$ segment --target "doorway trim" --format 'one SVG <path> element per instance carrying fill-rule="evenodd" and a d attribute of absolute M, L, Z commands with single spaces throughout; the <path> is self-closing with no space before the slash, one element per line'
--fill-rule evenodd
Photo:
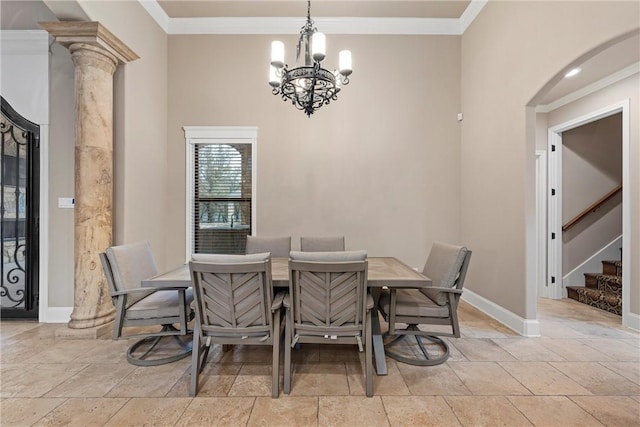
<path fill-rule="evenodd" d="M 536 249 L 536 287 L 538 297 L 549 298 L 549 291 L 546 271 L 547 263 L 547 166 L 547 152 L 544 150 L 536 150 L 536 160 L 535 164 L 536 172 Z"/>
<path fill-rule="evenodd" d="M 562 133 L 569 130 L 618 113 L 622 112 L 622 183 L 623 187 L 622 194 L 623 205 L 622 232 L 623 236 L 622 243 L 622 325 L 631 326 L 629 273 L 630 273 L 630 227 L 631 223 L 630 198 L 630 100 L 626 99 L 616 103 L 557 125 L 548 129 L 548 189 L 547 193 L 548 221 L 547 243 L 548 247 L 547 264 L 547 278 L 549 285 L 549 297 L 556 299 L 566 297 L 566 290 L 562 282 L 562 137 Z"/>

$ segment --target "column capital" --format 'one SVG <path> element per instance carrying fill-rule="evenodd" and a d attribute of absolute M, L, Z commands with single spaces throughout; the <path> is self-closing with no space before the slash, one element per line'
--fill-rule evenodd
<path fill-rule="evenodd" d="M 138 59 L 140 57 L 98 22 L 74 21 L 61 21 L 57 22 L 40 22 L 39 24 L 53 36 L 58 43 L 68 48 L 73 44 L 79 43 L 91 45 L 104 50 L 117 59 L 122 64 Z"/>

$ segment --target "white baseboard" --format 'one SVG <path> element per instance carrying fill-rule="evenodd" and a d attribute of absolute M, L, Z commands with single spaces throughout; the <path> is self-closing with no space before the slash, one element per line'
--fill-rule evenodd
<path fill-rule="evenodd" d="M 44 319 L 40 317 L 39 322 L 42 323 L 66 323 L 70 321 L 73 307 L 48 307 L 46 311 L 46 316 Z"/>
<path fill-rule="evenodd" d="M 523 336 L 530 337 L 540 337 L 540 326 L 537 319 L 525 319 L 481 296 L 465 288 L 461 298 L 476 308 Z"/>
<path fill-rule="evenodd" d="M 623 326 L 638 331 L 640 331 L 640 315 L 633 313 L 629 312 L 624 315 L 623 318 L 624 319 Z"/>

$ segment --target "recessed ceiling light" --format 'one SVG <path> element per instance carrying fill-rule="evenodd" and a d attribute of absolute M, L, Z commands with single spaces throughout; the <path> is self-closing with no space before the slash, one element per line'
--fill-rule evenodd
<path fill-rule="evenodd" d="M 565 74 L 565 77 L 568 78 L 575 76 L 581 72 L 581 68 L 574 68 Z"/>

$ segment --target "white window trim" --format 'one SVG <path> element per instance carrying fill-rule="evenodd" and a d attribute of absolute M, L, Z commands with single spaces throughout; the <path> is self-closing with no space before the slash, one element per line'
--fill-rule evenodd
<path fill-rule="evenodd" d="M 257 189 L 257 127 L 231 127 L 209 126 L 185 126 L 183 129 L 185 134 L 186 150 L 186 183 L 187 187 L 186 196 L 186 210 L 185 233 L 186 237 L 185 260 L 191 259 L 191 249 L 193 245 L 192 233 L 193 221 L 192 208 L 194 200 L 194 182 L 193 177 L 195 170 L 194 160 L 195 152 L 195 146 L 198 144 L 225 144 L 242 142 L 243 143 L 250 143 L 252 148 L 252 197 L 251 220 L 252 234 L 257 234 L 256 223 L 256 219 L 257 205 L 256 201 Z"/>

